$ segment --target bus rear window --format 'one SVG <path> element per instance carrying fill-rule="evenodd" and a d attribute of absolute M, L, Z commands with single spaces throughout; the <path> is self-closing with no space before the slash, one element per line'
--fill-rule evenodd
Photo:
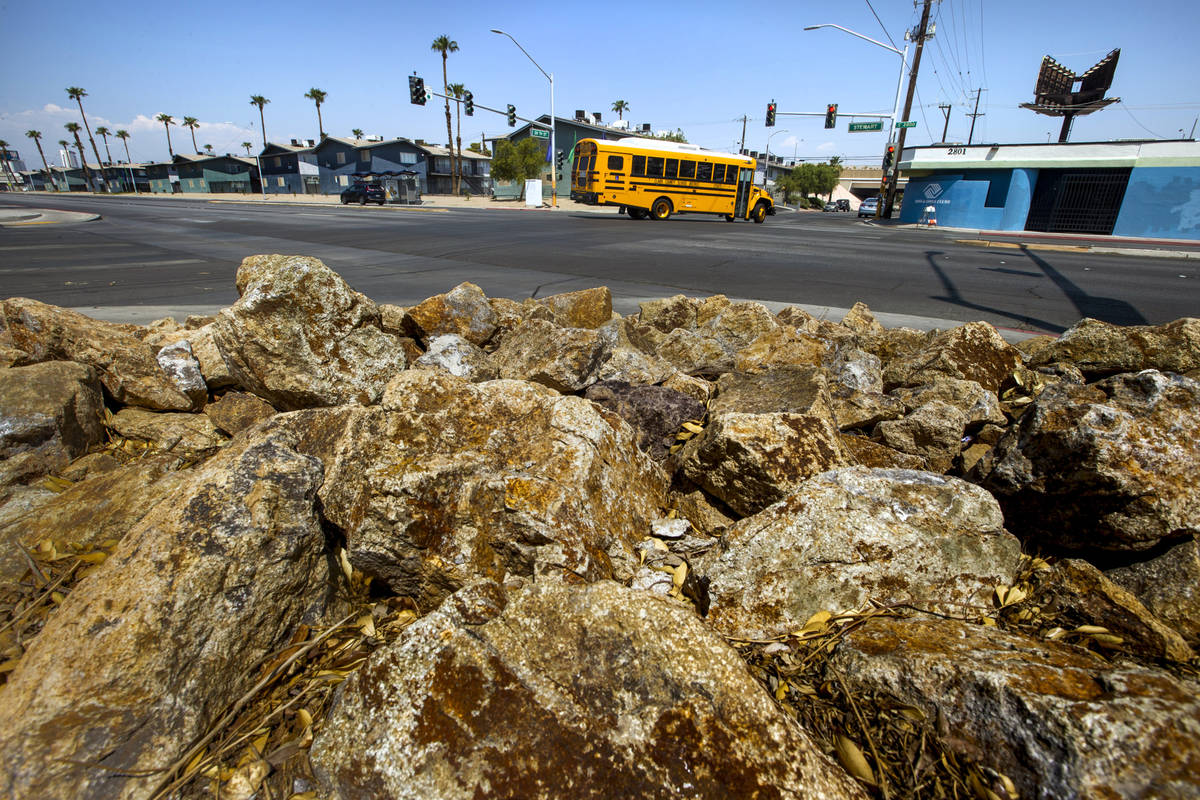
<path fill-rule="evenodd" d="M 679 177 L 683 179 L 694 179 L 696 172 L 696 162 L 688 160 L 683 160 L 680 164 L 680 168 Z"/>
<path fill-rule="evenodd" d="M 646 157 L 636 155 L 632 157 L 632 176 L 646 176 Z"/>
<path fill-rule="evenodd" d="M 623 157 L 616 155 L 609 155 L 607 161 L 607 166 L 608 170 L 618 171 L 623 169 Z"/>

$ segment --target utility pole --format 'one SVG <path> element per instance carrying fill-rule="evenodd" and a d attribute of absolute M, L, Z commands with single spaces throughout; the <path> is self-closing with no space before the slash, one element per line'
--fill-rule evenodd
<path fill-rule="evenodd" d="M 903 114 L 902 121 L 907 122 L 911 110 L 924 43 L 926 39 L 932 0 L 923 0 L 922 16 L 916 36 L 916 47 Z M 883 208 L 880 213 L 883 218 L 889 218 L 894 206 L 900 162 L 908 128 L 901 128 L 897 142 L 895 155 Z"/>
<path fill-rule="evenodd" d="M 974 112 L 966 116 L 972 117 L 972 122 L 968 141 L 968 145 L 972 143 L 976 117 L 985 115 L 978 112 L 979 101 L 983 88 L 976 89 L 977 90 L 974 108 Z"/>
<path fill-rule="evenodd" d="M 945 119 L 943 134 L 940 141 L 945 143 L 948 130 L 948 124 L 951 108 L 952 110 L 952 105 L 948 104 L 939 104 L 938 108 L 943 111 Z"/>
<path fill-rule="evenodd" d="M 744 149 L 745 135 L 746 126 L 748 118 L 745 114 L 741 119 L 743 123 L 742 133 L 740 142 L 739 147 L 739 154 L 741 154 Z"/>

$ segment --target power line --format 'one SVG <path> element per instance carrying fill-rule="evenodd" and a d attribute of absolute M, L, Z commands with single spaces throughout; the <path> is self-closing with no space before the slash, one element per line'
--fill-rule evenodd
<path fill-rule="evenodd" d="M 873 7 L 870 0 L 866 0 L 868 7 L 874 16 L 890 42 L 894 48 L 897 47 L 895 43 L 887 29 Z"/>

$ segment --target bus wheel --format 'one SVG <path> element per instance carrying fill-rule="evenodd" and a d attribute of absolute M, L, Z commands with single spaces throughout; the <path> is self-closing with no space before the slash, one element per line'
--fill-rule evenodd
<path fill-rule="evenodd" d="M 764 222 L 767 215 L 767 208 L 765 204 L 761 203 L 755 206 L 755 208 L 752 214 L 752 218 L 755 223 L 760 224 Z"/>
<path fill-rule="evenodd" d="M 726 214 L 724 217 L 727 222 L 734 222 L 736 217 L 732 214 Z"/>
<path fill-rule="evenodd" d="M 672 211 L 672 207 L 670 201 L 666 198 L 660 198 L 655 200 L 651 208 L 650 214 L 653 219 L 661 221 L 668 219 Z"/>

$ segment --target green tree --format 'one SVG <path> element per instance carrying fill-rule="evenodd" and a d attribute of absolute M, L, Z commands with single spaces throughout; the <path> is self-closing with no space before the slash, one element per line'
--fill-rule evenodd
<path fill-rule="evenodd" d="M 319 139 L 322 140 L 326 137 L 323 130 L 323 123 L 321 113 L 321 106 L 324 102 L 327 96 L 326 92 L 317 88 L 311 88 L 303 97 L 313 100 L 316 106 L 318 116 L 319 130 Z"/>
<path fill-rule="evenodd" d="M 794 196 L 831 195 L 834 188 L 836 188 L 842 168 L 836 164 L 824 163 L 804 163 L 795 167 L 792 172 L 776 180 L 776 185 L 784 194 L 784 204 L 790 204 Z"/>
<path fill-rule="evenodd" d="M 165 113 L 161 113 L 155 117 L 156 121 L 163 122 L 166 132 L 168 145 L 169 157 L 173 159 L 173 150 L 171 144 L 170 133 L 169 129 L 170 125 L 174 124 L 174 120 L 172 116 Z"/>
<path fill-rule="evenodd" d="M 455 139 L 457 152 L 456 161 L 456 173 L 455 194 L 458 194 L 461 188 L 461 181 L 463 172 L 462 165 L 461 115 L 461 103 L 456 103 L 455 113 L 456 133 Z M 465 85 L 461 83 L 449 84 L 448 92 L 458 100 L 462 99 L 466 91 Z"/>
<path fill-rule="evenodd" d="M 251 155 L 252 142 L 244 142 L 240 144 L 246 151 L 247 156 Z"/>
<path fill-rule="evenodd" d="M 189 116 L 185 116 L 183 120 L 182 125 L 190 130 L 193 143 L 194 153 L 199 154 L 200 150 L 196 143 L 195 130 L 200 126 L 197 118 Z"/>
<path fill-rule="evenodd" d="M 252 95 L 250 98 L 250 104 L 256 106 L 260 112 L 260 121 L 262 128 L 263 145 L 264 149 L 267 147 L 267 140 L 265 130 L 265 119 L 263 111 L 264 106 L 270 102 L 270 100 L 260 95 Z"/>
<path fill-rule="evenodd" d="M 132 163 L 128 147 L 128 139 L 130 138 L 130 134 L 125 129 L 120 129 L 113 135 L 117 138 L 121 139 L 125 147 L 127 155 L 127 163 L 131 164 Z"/>
<path fill-rule="evenodd" d="M 0 157 L 2 157 L 4 166 L 4 171 L 9 180 L 10 190 L 16 188 L 16 177 L 9 159 L 7 147 L 9 146 L 6 140 L 0 140 Z"/>
<path fill-rule="evenodd" d="M 82 97 L 87 96 L 87 92 L 82 87 L 69 87 L 65 90 L 70 98 L 76 100 L 80 110 L 82 120 L 98 164 L 101 165 L 102 175 L 103 173 L 103 164 L 86 118 L 82 104 Z M 86 158 L 84 158 L 84 166 L 86 174 Z"/>
<path fill-rule="evenodd" d="M 499 140 L 496 144 L 495 153 L 491 165 L 491 176 L 493 180 L 506 181 L 518 181 L 520 185 L 520 197 L 524 199 L 524 181 L 538 177 L 542 174 L 545 164 L 545 152 L 541 143 L 534 138 L 525 138 L 515 145 L 509 140 Z"/>
<path fill-rule="evenodd" d="M 452 192 L 458 194 L 459 175 L 455 167 L 453 144 L 453 138 L 452 123 L 449 105 L 449 85 L 447 75 L 447 67 L 448 53 L 459 52 L 459 47 L 456 41 L 452 40 L 446 35 L 436 37 L 431 46 L 431 50 L 441 53 L 443 64 L 443 83 L 445 98 L 445 115 L 447 131 L 447 141 L 451 154 Z"/>
<path fill-rule="evenodd" d="M 77 149 L 79 152 L 86 185 L 89 187 L 89 190 L 94 190 L 92 177 L 87 165 L 85 151 L 79 133 L 80 127 L 78 123 L 71 122 L 64 125 L 65 129 L 73 135 Z"/>
<path fill-rule="evenodd" d="M 107 139 L 107 137 L 112 134 L 106 126 L 99 126 L 96 130 L 96 134 L 101 136 L 106 148 L 107 162 L 110 166 L 113 162 Z"/>
<path fill-rule="evenodd" d="M 53 185 L 56 192 L 58 188 L 52 179 L 52 174 L 42 148 L 40 140 L 42 135 L 40 131 L 34 130 L 28 130 L 25 135 L 35 141 L 40 156 L 43 163 L 47 178 L 47 181 Z"/>
<path fill-rule="evenodd" d="M 624 111 L 630 110 L 630 106 L 628 102 L 623 100 L 617 100 L 612 105 L 612 110 L 616 113 L 618 113 L 619 119 L 623 119 L 623 115 Z"/>
<path fill-rule="evenodd" d="M 352 136 L 356 139 L 362 139 L 364 135 L 364 130 L 357 128 L 352 129 Z"/>
<path fill-rule="evenodd" d="M 210 157 L 213 153 L 213 145 L 211 144 L 204 145 L 204 149 L 207 153 Z"/>

